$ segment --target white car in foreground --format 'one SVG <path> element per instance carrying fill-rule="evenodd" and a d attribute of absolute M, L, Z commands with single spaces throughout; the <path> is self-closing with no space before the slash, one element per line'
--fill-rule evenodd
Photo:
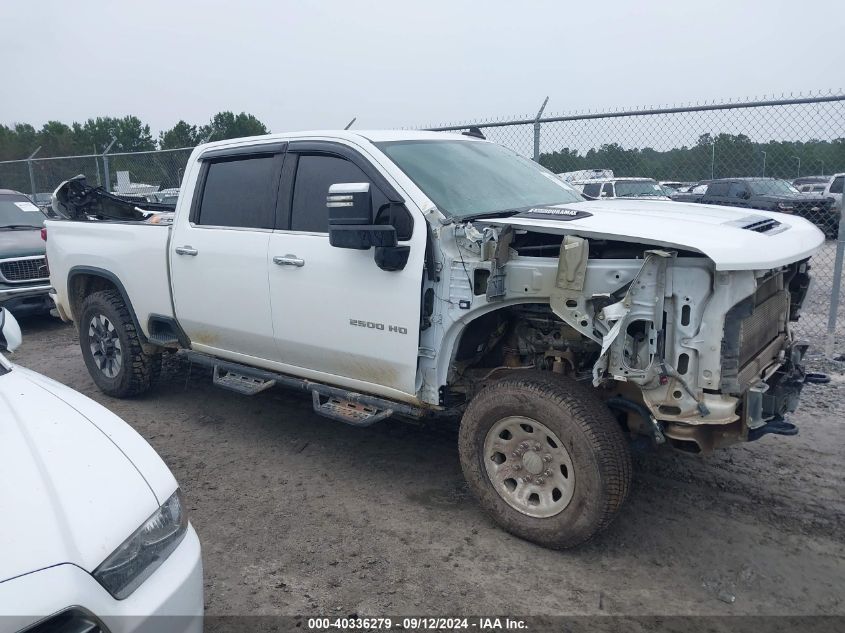
<path fill-rule="evenodd" d="M 202 564 L 198 537 L 187 519 L 176 480 L 161 459 L 140 435 L 107 409 L 71 389 L 41 375 L 15 365 L 0 354 L 0 594 L 0 632 L 13 631 L 201 631 L 203 610 Z M 10 313 L 0 307 L 0 351 L 13 351 L 21 342 L 20 328 Z"/>

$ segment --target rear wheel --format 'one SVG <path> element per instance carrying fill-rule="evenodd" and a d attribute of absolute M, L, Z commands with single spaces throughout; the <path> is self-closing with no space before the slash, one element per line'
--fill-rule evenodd
<path fill-rule="evenodd" d="M 616 515 L 629 491 L 631 473 L 631 458 L 624 434 L 605 405 L 588 389 L 562 376 L 530 373 L 504 379 L 485 388 L 471 401 L 461 422 L 459 445 L 462 468 L 471 489 L 482 505 L 500 525 L 513 534 L 548 547 L 567 548 L 582 544 L 607 526 Z"/>
<path fill-rule="evenodd" d="M 147 392 L 161 371 L 161 353 L 148 353 L 144 349 L 127 307 L 119 293 L 113 289 L 93 293 L 84 299 L 81 307 L 79 322 L 79 339 L 84 360 L 90 374 L 101 391 L 113 397 L 130 397 Z"/>

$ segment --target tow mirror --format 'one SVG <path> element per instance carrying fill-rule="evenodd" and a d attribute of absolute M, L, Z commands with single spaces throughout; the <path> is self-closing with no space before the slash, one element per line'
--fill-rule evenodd
<path fill-rule="evenodd" d="M 372 247 L 392 247 L 397 245 L 396 229 L 390 225 L 373 225 L 373 209 L 369 183 L 339 183 L 330 186 L 327 198 L 327 205 L 329 213 L 329 220 L 328 224 L 330 244 L 335 247 L 362 250 L 367 250 Z"/>
<path fill-rule="evenodd" d="M 18 323 L 13 315 L 6 308 L 0 308 L 0 351 L 9 352 L 15 351 L 20 345 L 22 341 L 22 334 Z"/>

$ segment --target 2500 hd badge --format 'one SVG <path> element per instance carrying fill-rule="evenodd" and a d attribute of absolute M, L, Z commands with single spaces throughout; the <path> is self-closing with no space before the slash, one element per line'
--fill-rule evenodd
<path fill-rule="evenodd" d="M 349 322 L 351 326 L 355 326 L 384 331 L 393 332 L 405 335 L 409 332 L 406 327 L 394 325 L 386 325 L 383 323 L 369 321 L 350 319 Z"/>

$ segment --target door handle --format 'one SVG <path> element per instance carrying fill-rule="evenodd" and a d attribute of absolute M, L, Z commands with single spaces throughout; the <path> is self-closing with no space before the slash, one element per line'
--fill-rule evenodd
<path fill-rule="evenodd" d="M 175 250 L 176 254 L 181 255 L 195 256 L 198 254 L 198 250 L 188 245 L 184 246 L 176 247 Z"/>
<path fill-rule="evenodd" d="M 273 256 L 273 262 L 278 265 L 285 266 L 303 267 L 305 263 L 303 259 L 297 257 L 294 255 L 288 254 L 284 256 Z"/>

